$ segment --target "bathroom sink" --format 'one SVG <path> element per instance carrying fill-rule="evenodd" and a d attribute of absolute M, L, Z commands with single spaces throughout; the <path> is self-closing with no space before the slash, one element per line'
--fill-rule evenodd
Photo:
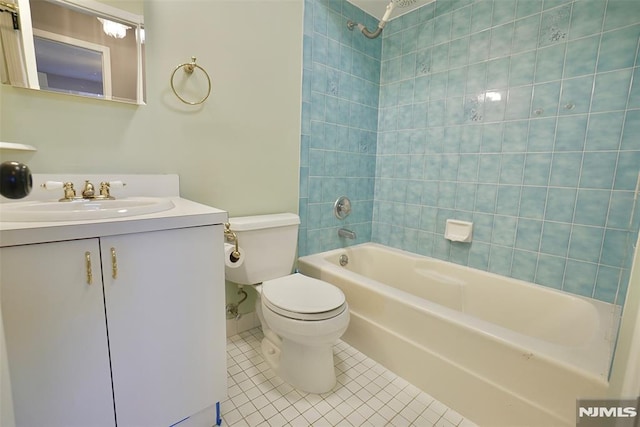
<path fill-rule="evenodd" d="M 0 204 L 0 221 L 13 222 L 34 222 L 88 220 L 124 217 L 160 212 L 172 209 L 174 205 L 171 199 L 150 197 L 129 197 L 124 199 L 108 200 L 90 200 L 80 199 L 68 202 L 48 201 L 5 203 Z"/>

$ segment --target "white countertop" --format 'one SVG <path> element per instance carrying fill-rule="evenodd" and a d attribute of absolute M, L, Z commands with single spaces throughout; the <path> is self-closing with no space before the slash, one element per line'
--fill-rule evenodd
<path fill-rule="evenodd" d="M 170 182 L 162 187 L 170 189 L 166 194 L 156 191 L 151 194 L 147 191 L 133 192 L 130 184 L 123 199 L 130 195 L 151 195 L 158 197 L 167 197 L 173 202 L 174 208 L 161 212 L 124 217 L 92 220 L 34 222 L 10 222 L 0 221 L 0 247 L 105 236 L 172 229 L 217 224 L 222 224 L 228 220 L 228 212 L 181 198 L 177 195 L 178 177 L 174 175 L 162 177 Z M 38 193 L 37 189 L 40 182 L 57 178 L 51 175 L 39 176 L 34 174 L 34 189 L 31 193 Z M 140 177 L 123 176 L 124 180 L 135 182 Z M 48 199 L 59 195 L 48 193 Z M 88 176 L 95 181 L 99 181 L 93 176 Z M 115 180 L 107 176 L 105 180 Z M 33 194 L 28 199 L 34 200 Z M 153 180 L 154 176 L 146 176 Z M 116 179 L 122 179 L 119 175 Z"/>
<path fill-rule="evenodd" d="M 0 247 L 37 243 L 115 235 L 217 224 L 225 223 L 228 217 L 227 212 L 178 197 L 170 197 L 175 207 L 166 211 L 148 214 L 125 217 L 96 220 L 63 221 L 47 222 L 0 222 Z"/>

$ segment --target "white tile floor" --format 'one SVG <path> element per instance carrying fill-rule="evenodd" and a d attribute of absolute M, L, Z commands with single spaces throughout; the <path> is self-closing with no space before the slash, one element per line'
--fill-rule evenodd
<path fill-rule="evenodd" d="M 447 427 L 471 427 L 476 425 L 386 369 L 352 347 L 341 341 L 336 346 L 334 351 L 338 384 L 331 392 L 320 395 L 299 392 L 278 378 L 263 359 L 260 350 L 260 343 L 263 336 L 260 328 L 255 328 L 227 339 L 228 377 L 228 398 L 220 404 L 224 426 L 242 427 L 308 426 L 333 427 L 365 426 L 374 427 L 392 426 Z"/>

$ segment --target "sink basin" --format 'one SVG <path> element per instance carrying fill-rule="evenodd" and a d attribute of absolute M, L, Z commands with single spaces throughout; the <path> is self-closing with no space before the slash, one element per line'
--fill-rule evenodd
<path fill-rule="evenodd" d="M 0 221 L 13 222 L 35 222 L 89 220 L 125 217 L 160 212 L 174 208 L 173 201 L 165 198 L 143 197 L 130 197 L 125 199 L 107 200 L 90 200 L 80 199 L 69 202 L 48 201 L 5 203 L 0 204 Z"/>

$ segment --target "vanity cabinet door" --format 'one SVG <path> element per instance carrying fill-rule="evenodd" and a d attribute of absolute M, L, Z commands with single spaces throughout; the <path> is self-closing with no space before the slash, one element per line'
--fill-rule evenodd
<path fill-rule="evenodd" d="M 99 239 L 79 240 L 0 248 L 0 297 L 15 417 L 17 427 L 45 426 L 50 427 L 98 427 L 115 425 L 100 264 Z M 88 283 L 88 273 L 92 273 L 92 284 Z M 92 271 L 87 270 L 90 261 Z"/>
<path fill-rule="evenodd" d="M 104 271 L 105 297 L 112 365 L 115 404 L 118 427 L 169 426 L 210 406 L 223 399 L 226 393 L 226 368 L 224 302 L 223 238 L 221 225 L 216 225 L 116 236 L 101 238 L 102 260 Z"/>

